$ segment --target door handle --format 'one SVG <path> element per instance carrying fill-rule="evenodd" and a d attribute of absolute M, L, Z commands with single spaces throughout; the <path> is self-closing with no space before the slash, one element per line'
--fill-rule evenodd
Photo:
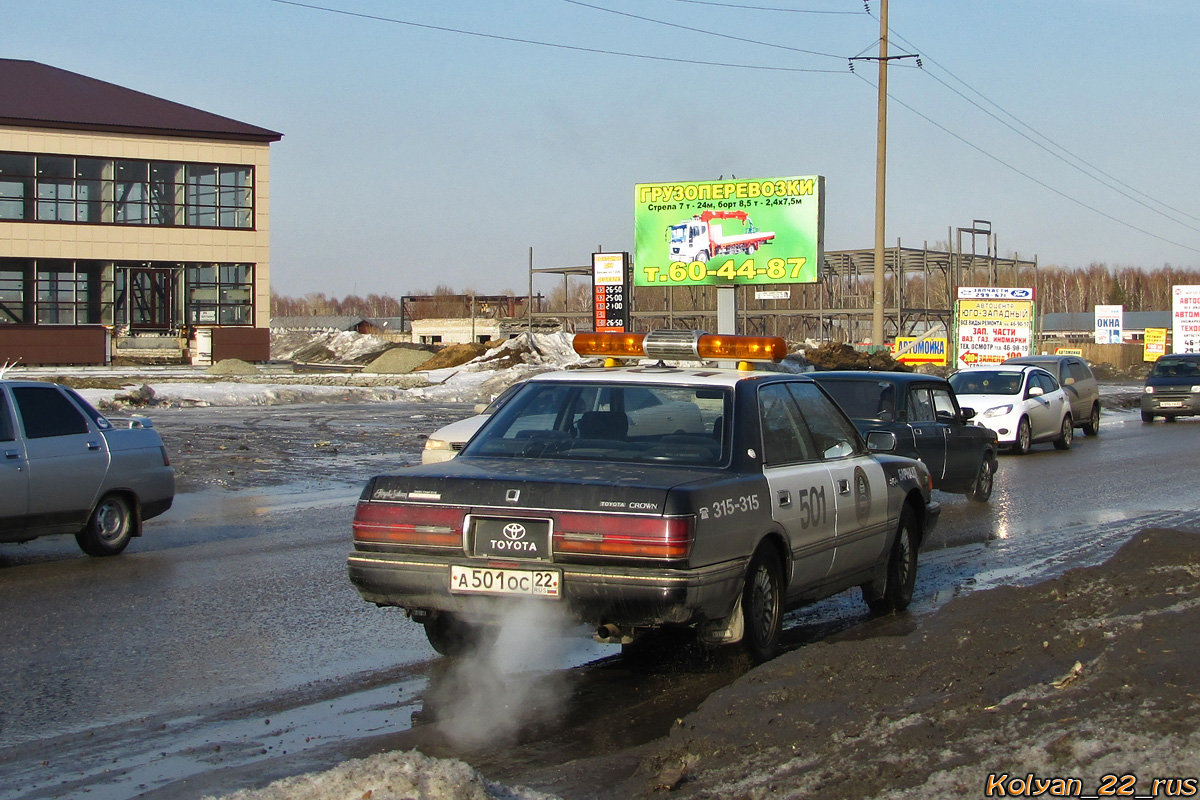
<path fill-rule="evenodd" d="M 839 494 L 845 495 L 850 493 L 850 484 L 848 480 L 844 479 L 838 479 L 838 490 Z"/>
<path fill-rule="evenodd" d="M 86 444 L 88 451 L 98 451 L 102 448 L 98 442 L 87 442 Z"/>
<path fill-rule="evenodd" d="M 791 499 L 790 492 L 785 490 L 778 491 L 778 503 L 780 508 L 786 508 L 790 507 L 792 502 Z"/>
<path fill-rule="evenodd" d="M 20 459 L 20 452 L 15 450 L 6 450 L 5 455 L 6 459 Z"/>

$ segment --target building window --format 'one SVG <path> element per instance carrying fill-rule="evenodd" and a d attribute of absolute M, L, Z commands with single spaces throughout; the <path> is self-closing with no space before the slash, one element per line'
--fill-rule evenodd
<path fill-rule="evenodd" d="M 243 229 L 253 229 L 254 171 L 252 166 L 190 164 L 136 160 L 120 160 L 0 152 L 0 220 L 88 223 L 92 224 L 151 225 Z"/>
<path fill-rule="evenodd" d="M 187 267 L 187 305 L 188 323 L 195 325 L 250 325 L 253 321 L 253 291 L 254 283 L 253 264 L 194 264 Z"/>
<path fill-rule="evenodd" d="M 0 324 L 21 323 L 25 321 L 24 314 L 24 290 L 25 274 L 24 270 L 4 269 L 0 267 Z"/>
<path fill-rule="evenodd" d="M 93 297 L 99 277 L 98 269 L 90 267 L 84 262 L 71 262 L 39 261 L 37 268 L 37 323 L 42 324 L 89 324 L 97 321 L 92 312 L 96 307 Z"/>

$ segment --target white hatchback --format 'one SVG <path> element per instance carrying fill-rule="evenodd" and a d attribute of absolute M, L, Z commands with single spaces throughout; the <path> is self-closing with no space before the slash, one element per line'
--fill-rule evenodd
<path fill-rule="evenodd" d="M 1015 453 L 1024 454 L 1037 442 L 1052 441 L 1057 449 L 1068 450 L 1072 445 L 1073 423 L 1069 401 L 1055 377 L 1041 367 L 1022 365 L 990 365 L 965 368 L 951 375 L 949 379 L 962 407 L 975 409 L 974 422 L 995 431 L 1001 446 L 1008 447 Z"/>

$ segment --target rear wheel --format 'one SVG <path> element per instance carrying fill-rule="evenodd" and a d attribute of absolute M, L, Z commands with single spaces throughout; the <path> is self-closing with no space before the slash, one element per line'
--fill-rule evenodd
<path fill-rule="evenodd" d="M 915 585 L 919 543 L 916 530 L 916 517 L 907 505 L 901 513 L 896 539 L 893 545 L 887 566 L 886 581 L 882 591 L 875 592 L 872 585 L 863 586 L 864 597 L 872 613 L 878 616 L 906 609 L 911 601 Z"/>
<path fill-rule="evenodd" d="M 1073 441 L 1073 423 L 1069 415 L 1063 418 L 1059 437 L 1054 440 L 1054 445 L 1056 449 L 1063 450 L 1069 450 Z"/>
<path fill-rule="evenodd" d="M 117 555 L 122 552 L 127 546 L 136 529 L 137 519 L 134 505 L 122 495 L 110 494 L 101 499 L 93 511 L 86 526 L 75 535 L 79 546 L 87 555 L 100 557 Z"/>
<path fill-rule="evenodd" d="M 1029 452 L 1032 444 L 1030 424 L 1028 418 L 1022 417 L 1018 424 L 1017 432 L 1013 447 L 1014 454 L 1022 455 Z"/>
<path fill-rule="evenodd" d="M 430 644 L 441 656 L 456 657 L 464 655 L 484 644 L 489 639 L 490 626 L 468 623 L 451 613 L 445 612 L 436 612 L 422 624 Z"/>
<path fill-rule="evenodd" d="M 983 458 L 972 489 L 967 494 L 968 499 L 977 502 L 987 502 L 993 492 L 996 463 L 990 454 L 985 454 Z"/>
<path fill-rule="evenodd" d="M 768 545 L 760 548 L 753 557 L 748 570 L 741 603 L 744 626 L 743 642 L 752 659 L 758 662 L 769 660 L 776 654 L 782 627 L 783 605 L 783 589 L 782 568 L 779 557 L 773 548 Z"/>
<path fill-rule="evenodd" d="M 1100 406 L 1097 404 L 1093 406 L 1089 419 L 1082 427 L 1084 434 L 1090 436 L 1094 436 L 1098 435 L 1100 426 Z"/>

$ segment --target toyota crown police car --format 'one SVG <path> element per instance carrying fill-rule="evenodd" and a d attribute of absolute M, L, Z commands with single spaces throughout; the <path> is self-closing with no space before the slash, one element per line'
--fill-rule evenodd
<path fill-rule="evenodd" d="M 349 577 L 364 598 L 381 606 L 398 606 L 424 625 L 430 644 L 443 655 L 460 654 L 497 624 L 515 601 L 559 604 L 569 617 L 594 626 L 597 641 L 626 644 L 651 628 L 694 625 L 707 643 L 743 642 L 755 659 L 770 658 L 776 650 L 785 610 L 857 586 L 874 613 L 904 609 L 913 595 L 919 546 L 939 515 L 925 465 L 887 452 L 896 445 L 893 433 L 872 433 L 865 444 L 852 423 L 815 382 L 801 375 L 695 366 L 665 366 L 663 359 L 779 359 L 787 352 L 783 339 L 707 335 L 679 330 L 646 334 L 577 334 L 574 348 L 582 354 L 661 359 L 656 365 L 621 366 L 611 357 L 605 367 L 544 374 L 531 378 L 453 460 L 374 477 L 365 486 L 354 517 Z"/>

